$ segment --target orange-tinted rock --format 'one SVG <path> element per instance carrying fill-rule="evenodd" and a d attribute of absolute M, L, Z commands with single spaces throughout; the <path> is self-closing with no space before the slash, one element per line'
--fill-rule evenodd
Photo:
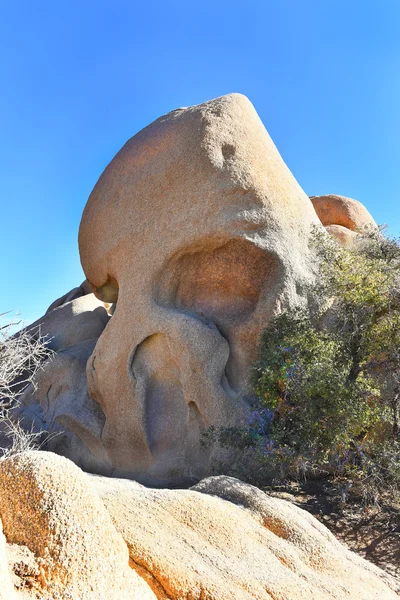
<path fill-rule="evenodd" d="M 158 598 L 177 600 L 184 598 L 206 598 L 210 600 L 268 600 L 275 598 L 281 600 L 343 600 L 347 597 L 356 600 L 396 600 L 396 582 L 381 570 L 347 550 L 324 526 L 308 513 L 283 500 L 271 497 L 256 488 L 229 477 L 218 477 L 205 480 L 190 490 L 149 490 L 134 482 L 90 476 L 91 483 L 100 495 L 116 526 L 128 544 L 132 567 L 147 574 L 147 579 Z"/>
<path fill-rule="evenodd" d="M 352 248 L 356 244 L 359 234 L 355 231 L 353 231 L 341 225 L 327 225 L 326 228 L 327 232 L 343 247 L 348 248 Z"/>
<path fill-rule="evenodd" d="M 334 225 L 343 227 L 353 231 L 361 230 L 367 227 L 375 227 L 376 223 L 368 211 L 362 203 L 354 199 L 338 195 L 330 194 L 331 195 L 316 196 L 310 197 L 311 201 L 320 220 L 324 226 L 329 226 Z"/>
<path fill-rule="evenodd" d="M 154 600 L 154 595 L 146 583 L 129 567 L 127 546 L 117 532 L 99 497 L 88 485 L 85 475 L 71 462 L 52 453 L 31 451 L 14 456 L 0 461 L 0 514 L 7 542 L 27 547 L 35 555 L 39 568 L 33 591 L 42 590 L 41 598 L 52 600 L 74 599 L 87 600 Z"/>

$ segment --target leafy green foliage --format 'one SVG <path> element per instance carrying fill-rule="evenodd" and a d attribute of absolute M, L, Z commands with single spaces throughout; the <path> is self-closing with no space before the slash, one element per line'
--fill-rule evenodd
<path fill-rule="evenodd" d="M 272 481 L 279 482 L 294 477 L 327 474 L 340 474 L 360 484 L 369 499 L 384 489 L 398 489 L 400 482 L 400 433 L 399 429 L 400 397 L 400 245 L 398 240 L 386 238 L 382 231 L 372 230 L 361 235 L 356 250 L 343 249 L 322 231 L 316 230 L 311 241 L 317 258 L 317 281 L 309 287 L 307 307 L 297 307 L 284 311 L 273 320 L 264 332 L 258 360 L 254 370 L 253 384 L 261 406 L 255 413 L 255 423 L 239 436 L 227 431 L 219 433 L 219 442 L 227 447 L 234 438 L 247 441 L 246 451 L 257 467 L 257 483 Z M 246 473 L 246 467 L 242 465 L 242 474 Z"/>

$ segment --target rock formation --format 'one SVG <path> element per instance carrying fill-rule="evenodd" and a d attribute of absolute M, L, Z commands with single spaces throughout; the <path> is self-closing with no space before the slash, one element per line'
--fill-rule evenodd
<path fill-rule="evenodd" d="M 158 119 L 129 140 L 104 171 L 89 198 L 80 224 L 79 245 L 86 281 L 53 303 L 45 315 L 29 329 L 47 336 L 56 355 L 50 359 L 14 410 L 24 427 L 47 431 L 51 435 L 46 447 L 69 458 L 87 470 L 117 476 L 130 477 L 151 485 L 187 485 L 207 475 L 214 449 L 201 447 L 201 435 L 211 426 L 245 423 L 253 398 L 248 383 L 249 369 L 255 358 L 260 334 L 272 316 L 287 306 L 305 301 L 305 285 L 313 276 L 313 257 L 308 246 L 311 229 L 321 223 L 344 243 L 372 218 L 360 203 L 337 195 L 309 199 L 287 168 L 250 102 L 244 96 L 233 94 L 196 106 L 174 111 Z"/>
<path fill-rule="evenodd" d="M 330 194 L 332 195 L 312 196 L 310 199 L 319 218 L 326 229 L 342 246 L 351 247 L 355 243 L 360 232 L 371 227 L 376 227 L 376 223 L 368 211 L 359 201 L 342 196 Z"/>
<path fill-rule="evenodd" d="M 148 600 L 152 599 L 263 600 L 346 600 L 395 600 L 399 587 L 390 576 L 347 550 L 312 516 L 286 501 L 270 497 L 256 488 L 229 477 L 208 478 L 190 490 L 150 490 L 132 481 L 87 475 L 65 458 L 45 452 L 27 452 L 0 462 L 0 514 L 8 544 L 6 549 L 0 547 L 0 584 L 9 586 L 11 576 L 16 582 L 16 598 L 58 600 Z M 7 558 L 10 564 L 10 576 L 1 567 Z"/>
<path fill-rule="evenodd" d="M 235 93 L 191 108 L 176 110 L 153 123 L 128 141 L 102 174 L 89 199 L 82 218 L 79 236 L 80 254 L 88 284 L 101 303 L 116 303 L 116 309 L 105 330 L 103 316 L 99 322 L 99 332 L 92 323 L 89 335 L 98 340 L 86 366 L 88 394 L 75 383 L 82 380 L 82 369 L 89 346 L 87 334 L 74 315 L 78 327 L 69 336 L 53 330 L 51 320 L 73 312 L 76 306 L 93 304 L 93 296 L 73 290 L 45 316 L 41 328 L 52 335 L 61 357 L 44 368 L 37 391 L 26 392 L 20 414 L 37 426 L 41 418 L 48 432 L 66 430 L 60 451 L 86 468 L 90 462 L 97 471 L 134 477 L 144 482 L 162 485 L 195 480 L 207 473 L 210 456 L 200 445 L 201 434 L 212 425 L 235 425 L 245 419 L 252 399 L 247 382 L 249 368 L 256 355 L 258 339 L 269 318 L 283 307 L 302 300 L 304 284 L 312 277 L 312 260 L 308 246 L 311 227 L 319 222 L 311 203 L 285 165 L 248 99 Z M 55 384 L 54 370 L 63 371 L 61 388 Z M 87 450 L 79 458 L 81 443 Z M 95 311 L 107 311 L 99 304 Z M 97 405 L 97 424 L 93 423 Z M 84 317 L 93 322 L 90 312 Z"/>
<path fill-rule="evenodd" d="M 146 583 L 129 567 L 127 546 L 114 528 L 111 519 L 97 494 L 88 487 L 85 475 L 71 462 L 54 454 L 45 452 L 28 452 L 3 460 L 0 464 L 0 516 L 8 544 L 27 548 L 34 559 L 34 568 L 30 567 L 29 576 L 20 575 L 17 585 L 22 591 L 31 591 L 33 597 L 57 599 L 104 600 L 149 600 L 155 597 Z M 22 566 L 16 564 L 20 574 Z"/>
<path fill-rule="evenodd" d="M 109 599 L 275 600 L 393 600 L 400 588 L 390 576 L 348 551 L 318 521 L 303 511 L 230 477 L 210 477 L 185 490 L 147 489 L 137 481 L 156 486 L 188 486 L 207 475 L 214 449 L 201 447 L 201 436 L 210 426 L 243 424 L 254 399 L 248 385 L 249 368 L 255 358 L 259 337 L 271 317 L 287 306 L 305 302 L 305 288 L 314 275 L 309 239 L 313 226 L 323 226 L 343 244 L 350 244 L 359 229 L 374 222 L 367 211 L 357 201 L 337 196 L 307 197 L 288 170 L 247 98 L 234 94 L 165 115 L 130 139 L 101 175 L 84 209 L 79 236 L 81 259 L 87 280 L 54 302 L 43 317 L 27 329 L 32 336 L 44 336 L 54 352 L 22 395 L 12 414 L 26 429 L 46 432 L 45 448 L 70 459 L 86 471 L 103 475 L 88 475 L 67 459 L 48 452 L 28 452 L 0 460 L 0 600 L 105 600 Z"/>

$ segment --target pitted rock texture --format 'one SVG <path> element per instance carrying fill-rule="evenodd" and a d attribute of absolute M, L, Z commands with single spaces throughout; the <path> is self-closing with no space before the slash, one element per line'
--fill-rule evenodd
<path fill-rule="evenodd" d="M 13 584 L 10 575 L 8 568 L 8 558 L 6 548 L 6 541 L 2 529 L 2 524 L 0 519 L 0 600 L 16 600 L 16 597 Z"/>
<path fill-rule="evenodd" d="M 32 597 L 53 600 L 126 600 L 130 599 L 151 600 L 154 596 L 147 584 L 129 567 L 127 547 L 121 535 L 117 533 L 108 514 L 98 496 L 88 485 L 85 475 L 71 461 L 51 453 L 32 451 L 0 461 L 0 516 L 7 542 L 27 547 L 34 555 L 39 566 L 37 577 L 31 586 Z"/>

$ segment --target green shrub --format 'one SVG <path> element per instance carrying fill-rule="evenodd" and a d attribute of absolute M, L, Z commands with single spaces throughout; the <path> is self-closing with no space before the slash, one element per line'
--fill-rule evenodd
<path fill-rule="evenodd" d="M 382 231 L 364 232 L 355 250 L 342 249 L 323 232 L 316 230 L 311 241 L 318 260 L 318 277 L 308 291 L 309 299 L 308 306 L 290 309 L 278 315 L 265 330 L 253 376 L 254 389 L 259 399 L 259 406 L 249 429 L 240 431 L 240 439 L 246 448 L 243 457 L 231 465 L 236 474 L 247 479 L 256 478 L 254 483 L 283 482 L 292 478 L 339 474 L 359 485 L 369 500 L 384 490 L 398 490 L 400 482 L 400 439 L 399 435 L 400 391 L 400 245 L 398 240 L 386 238 Z M 222 446 L 237 443 L 237 432 L 221 429 L 214 435 Z"/>

